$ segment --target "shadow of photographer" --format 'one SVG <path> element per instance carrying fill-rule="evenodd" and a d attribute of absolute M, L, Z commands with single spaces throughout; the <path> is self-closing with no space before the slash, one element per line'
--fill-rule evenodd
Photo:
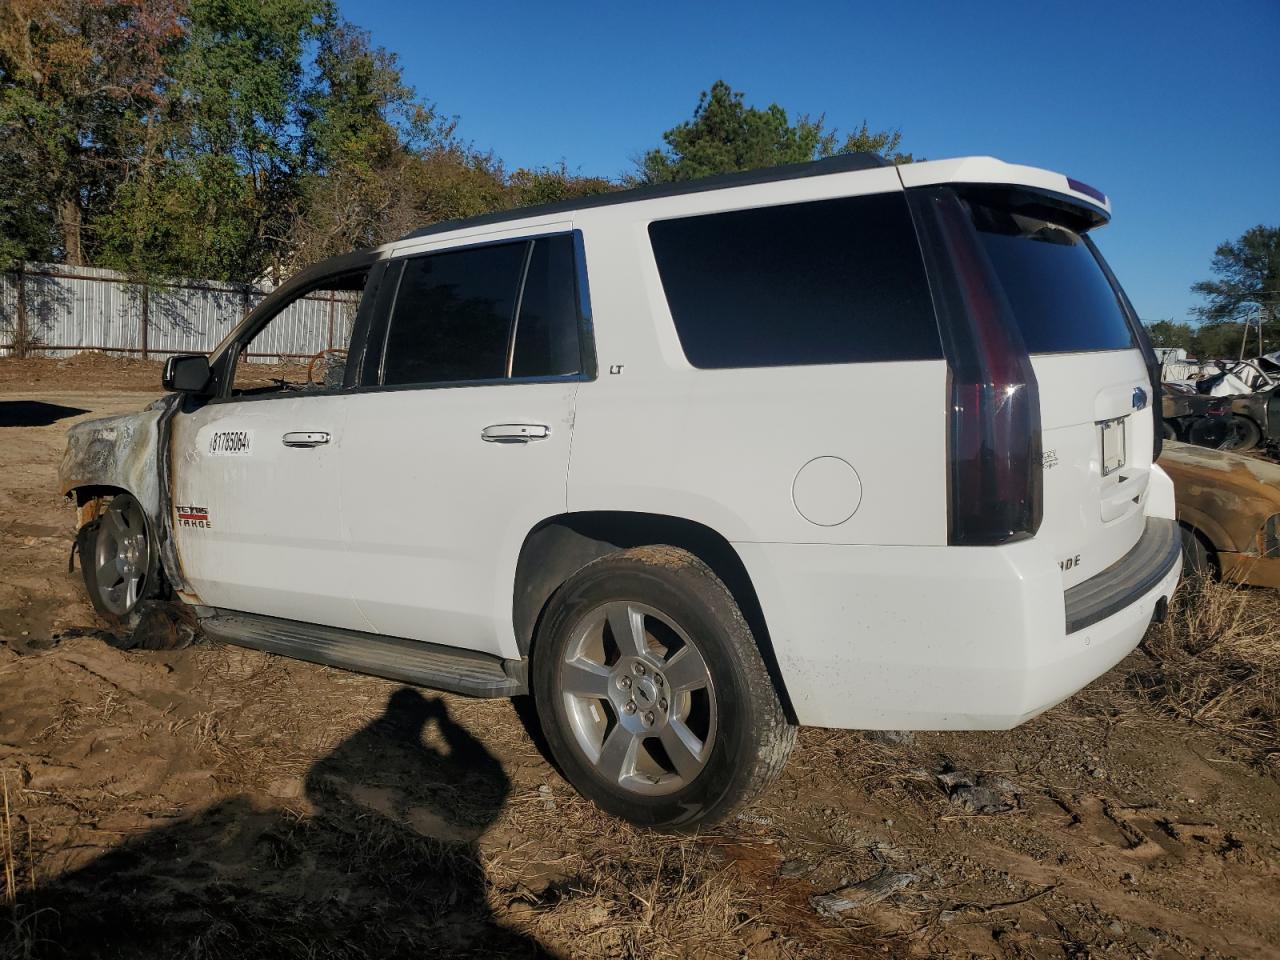
<path fill-rule="evenodd" d="M 536 942 L 496 923 L 487 903 L 487 884 L 475 841 L 498 818 L 511 786 L 498 760 L 450 716 L 445 702 L 403 687 L 392 694 L 383 713 L 314 764 L 303 781 L 310 813 L 282 810 L 243 796 L 220 802 L 193 818 L 146 832 L 43 887 L 32 906 L 43 910 L 35 956 L 136 957 L 200 955 L 249 957 L 548 956 Z"/>

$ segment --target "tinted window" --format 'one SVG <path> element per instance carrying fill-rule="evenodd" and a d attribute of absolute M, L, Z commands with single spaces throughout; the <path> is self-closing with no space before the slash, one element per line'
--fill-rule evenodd
<path fill-rule="evenodd" d="M 1068 228 L 1039 219 L 979 205 L 971 205 L 974 222 L 983 245 L 1001 281 L 1022 332 L 1028 351 L 1034 354 L 1126 349 L 1136 345 L 1120 302 L 1091 249 L 1080 236 Z"/>
<path fill-rule="evenodd" d="M 387 337 L 383 383 L 388 384 L 419 384 L 503 378 L 506 374 L 506 362 L 513 312 L 528 246 L 526 242 L 487 246 L 409 259 L 405 262 Z"/>
<path fill-rule="evenodd" d="M 686 356 L 695 367 L 711 368 L 928 359 L 941 358 L 940 342 L 922 262 L 905 199 L 900 192 L 741 211 L 652 223 L 649 232 L 667 300 Z"/>
<path fill-rule="evenodd" d="M 573 241 L 568 235 L 536 240 L 531 257 L 517 321 L 512 373 L 516 377 L 567 375 L 579 372 L 580 362 Z"/>

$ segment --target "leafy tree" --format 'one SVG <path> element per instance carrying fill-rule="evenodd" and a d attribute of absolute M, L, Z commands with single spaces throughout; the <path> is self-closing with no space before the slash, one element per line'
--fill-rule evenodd
<path fill-rule="evenodd" d="M 1186 323 L 1178 323 L 1171 320 L 1163 320 L 1145 324 L 1155 347 L 1180 347 L 1186 350 L 1190 357 L 1202 360 L 1233 358 L 1239 355 L 1242 338 L 1245 334 L 1245 327 L 1243 323 L 1226 322 L 1196 326 Z M 1256 344 L 1256 326 L 1255 331 L 1250 342 Z"/>
<path fill-rule="evenodd" d="M 648 151 L 639 162 L 635 181 L 646 183 L 684 181 L 722 173 L 800 162 L 855 151 L 877 152 L 898 163 L 911 162 L 912 156 L 896 152 L 902 140 L 900 130 L 871 131 L 865 121 L 859 129 L 841 139 L 836 130 L 827 130 L 823 117 L 800 116 L 791 124 L 786 111 L 775 102 L 763 110 L 744 105 L 744 94 L 733 90 L 721 79 L 700 97 L 692 118 L 663 133 L 665 147 Z"/>
<path fill-rule="evenodd" d="M 255 281 L 267 273 L 281 277 L 284 243 L 301 200 L 301 185 L 306 170 L 304 105 L 315 47 L 334 14 L 331 0 L 190 0 L 183 45 L 169 61 L 172 93 L 147 145 L 143 174 L 121 188 L 115 206 L 102 228 L 107 241 L 102 262 L 144 277 L 157 272 L 239 282 Z"/>
<path fill-rule="evenodd" d="M 289 232 L 286 257 L 294 267 L 354 248 L 375 245 L 403 233 L 414 221 L 411 198 L 414 157 L 428 150 L 447 150 L 454 140 L 455 119 L 440 117 L 433 106 L 419 103 L 412 88 L 404 83 L 395 55 L 371 45 L 368 33 L 331 17 L 321 37 L 315 65 L 316 74 L 303 100 L 303 151 L 307 171 L 302 182 L 299 209 Z"/>
<path fill-rule="evenodd" d="M 603 177 L 582 176 L 570 173 L 564 161 L 555 166 L 542 168 L 519 168 L 509 176 L 507 186 L 512 207 L 519 207 L 577 199 L 618 189 L 618 184 Z"/>
<path fill-rule="evenodd" d="M 1165 347 L 1184 348 L 1190 355 L 1193 351 L 1193 343 L 1196 331 L 1189 323 L 1177 323 L 1170 319 L 1153 322 L 1145 322 L 1153 345 L 1159 347 Z"/>
<path fill-rule="evenodd" d="M 1245 324 L 1229 322 L 1204 324 L 1197 329 L 1192 341 L 1191 355 L 1201 360 L 1222 359 L 1231 359 L 1239 357 L 1242 343 L 1246 333 Z M 1252 327 L 1253 331 L 1249 336 L 1248 344 L 1256 347 L 1257 339 L 1256 327 Z M 1246 356 L 1251 356 L 1247 345 Z"/>
<path fill-rule="evenodd" d="M 1260 225 L 1248 230 L 1234 242 L 1224 242 L 1217 247 L 1210 266 L 1215 278 L 1194 283 L 1191 290 L 1205 298 L 1205 303 L 1194 308 L 1194 313 L 1208 324 L 1245 321 L 1259 315 L 1264 325 L 1275 324 L 1280 317 L 1280 228 Z"/>
<path fill-rule="evenodd" d="M 0 232 L 4 239 L 0 255 L 63 260 L 72 264 L 85 264 L 96 252 L 93 219 L 109 208 L 117 188 L 137 171 L 148 124 L 167 95 L 167 59 L 182 37 L 180 0 L 7 0 L 0 7 Z"/>

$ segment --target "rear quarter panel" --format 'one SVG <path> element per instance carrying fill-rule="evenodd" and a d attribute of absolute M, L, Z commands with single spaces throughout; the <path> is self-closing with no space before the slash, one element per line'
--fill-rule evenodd
<path fill-rule="evenodd" d="M 709 525 L 731 541 L 939 545 L 946 542 L 945 402 L 946 370 L 944 361 L 698 370 L 685 359 L 665 298 L 647 234 L 650 220 L 698 212 L 687 199 L 581 212 L 574 220 L 584 237 L 600 372 L 598 381 L 583 384 L 578 397 L 568 493 L 569 510 L 635 510 L 683 517 Z M 802 466 L 819 457 L 840 457 L 856 471 L 860 495 L 845 495 L 853 516 L 841 523 L 823 527 L 803 519 L 793 501 L 793 483 Z M 891 168 L 884 183 L 863 175 L 851 193 L 881 192 L 896 185 Z M 787 195 L 771 202 L 809 199 Z M 815 192 L 814 184 L 799 183 L 800 189 Z"/>

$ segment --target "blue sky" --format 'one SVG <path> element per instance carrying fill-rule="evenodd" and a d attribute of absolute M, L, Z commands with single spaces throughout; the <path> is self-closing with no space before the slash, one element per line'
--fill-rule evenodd
<path fill-rule="evenodd" d="M 981 153 L 1058 170 L 1097 186 L 1112 198 L 1115 220 L 1096 237 L 1144 319 L 1187 319 L 1191 282 L 1206 277 L 1214 246 L 1259 223 L 1280 224 L 1280 0 L 1053 2 L 813 4 L 798 3 L 421 3 L 414 0 L 339 0 L 344 16 L 372 32 L 375 42 L 397 53 L 419 96 L 460 117 L 460 134 L 482 148 L 492 149 L 511 167 L 567 162 L 578 173 L 617 176 L 668 128 L 691 115 L 700 91 L 722 77 L 759 107 L 775 101 L 792 113 L 824 114 L 840 130 L 860 125 L 902 128 L 904 149 L 929 159 Z"/>

